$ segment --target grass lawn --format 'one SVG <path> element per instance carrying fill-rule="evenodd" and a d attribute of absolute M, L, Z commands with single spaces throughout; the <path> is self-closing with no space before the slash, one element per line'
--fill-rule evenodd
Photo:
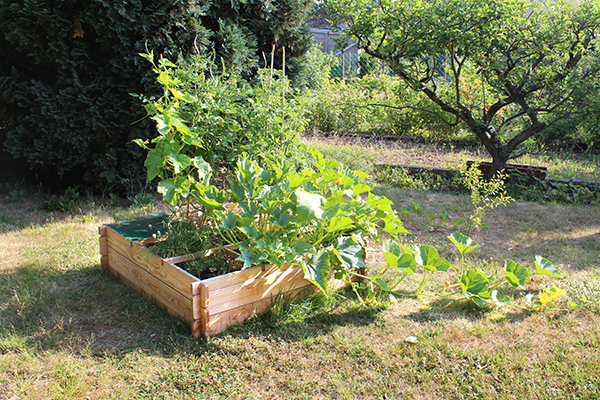
<path fill-rule="evenodd" d="M 394 303 L 378 302 L 369 307 L 356 302 L 351 293 L 341 292 L 329 298 L 317 295 L 292 302 L 281 302 L 268 312 L 208 340 L 190 338 L 187 326 L 100 271 L 97 226 L 135 216 L 136 212 L 84 203 L 73 213 L 52 213 L 40 209 L 38 202 L 28 199 L 19 203 L 0 203 L 0 399 L 199 399 L 203 398 L 276 399 L 600 399 L 600 307 L 532 313 L 510 308 L 478 308 L 470 301 L 447 302 L 429 298 L 406 298 Z M 483 217 L 487 226 L 471 236 L 483 247 L 470 253 L 469 266 L 491 268 L 507 258 L 530 264 L 537 253 L 553 261 L 567 276 L 562 280 L 536 278 L 535 287 L 556 283 L 577 300 L 583 295 L 600 301 L 600 207 L 512 202 L 505 208 L 492 210 Z M 431 214 L 446 212 L 452 220 L 468 218 L 471 211 L 469 196 L 379 187 L 377 191 L 390 197 L 397 207 L 410 208 L 414 201 Z M 455 262 L 457 257 L 445 237 L 455 228 L 442 224 L 433 229 L 422 221 L 426 214 L 406 214 L 406 226 L 412 231 L 402 241 L 434 244 Z M 375 244 L 367 261 L 372 268 L 382 265 L 383 259 Z"/>

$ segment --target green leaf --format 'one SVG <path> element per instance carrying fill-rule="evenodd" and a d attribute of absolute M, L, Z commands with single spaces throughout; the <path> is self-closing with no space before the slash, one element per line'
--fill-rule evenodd
<path fill-rule="evenodd" d="M 491 299 L 488 290 L 488 280 L 486 276 L 482 271 L 472 270 L 467 272 L 461 277 L 460 284 L 461 288 L 464 295 L 475 302 L 478 306 L 483 306 L 483 301 Z"/>
<path fill-rule="evenodd" d="M 243 270 L 244 269 L 246 269 L 258 263 L 258 259 L 250 248 L 245 248 L 240 250 L 240 256 L 236 259 L 243 262 L 244 262 Z"/>
<path fill-rule="evenodd" d="M 520 264 L 513 261 L 514 260 L 506 259 L 505 262 L 505 271 L 507 280 L 513 287 L 518 288 L 524 288 L 527 281 L 530 277 L 530 274 L 527 268 Z"/>
<path fill-rule="evenodd" d="M 388 283 L 383 280 L 380 278 L 376 278 L 373 282 L 382 289 L 384 290 L 388 290 Z"/>
<path fill-rule="evenodd" d="M 157 80 L 166 86 L 173 85 L 180 83 L 179 81 L 172 78 L 167 72 L 163 71 L 164 72 L 161 72 L 157 78 Z"/>
<path fill-rule="evenodd" d="M 238 219 L 238 215 L 234 213 L 229 210 L 228 209 L 226 213 L 219 214 L 220 219 L 223 227 L 228 230 L 235 230 L 237 221 Z"/>
<path fill-rule="evenodd" d="M 535 260 L 536 274 L 543 275 L 553 276 L 555 277 L 562 278 L 562 276 L 557 268 L 548 260 L 536 254 Z"/>
<path fill-rule="evenodd" d="M 511 302 L 511 298 L 508 296 L 499 292 L 497 291 L 499 290 L 493 290 L 491 294 L 491 299 L 496 305 L 501 306 L 507 305 Z"/>
<path fill-rule="evenodd" d="M 222 210 L 224 204 L 227 199 L 227 195 L 226 192 L 220 190 L 213 186 L 197 185 L 196 188 L 198 191 L 195 195 L 196 199 L 204 206 L 211 211 L 218 210 Z"/>
<path fill-rule="evenodd" d="M 372 190 L 372 188 L 370 185 L 363 183 L 360 183 L 353 185 L 351 188 L 355 195 L 356 196 L 358 196 L 364 193 L 368 192 Z"/>
<path fill-rule="evenodd" d="M 193 166 L 197 169 L 199 181 L 204 184 L 208 184 L 212 173 L 212 168 L 209 163 L 205 161 L 203 157 L 197 156 L 192 160 Z"/>
<path fill-rule="evenodd" d="M 187 155 L 183 154 L 173 154 L 167 158 L 173 166 L 175 175 L 180 173 L 186 169 L 191 165 L 191 161 L 190 159 Z"/>
<path fill-rule="evenodd" d="M 416 204 L 413 200 L 413 202 L 411 202 L 416 212 L 419 213 L 419 212 L 423 211 L 423 207 L 417 203 Z"/>
<path fill-rule="evenodd" d="M 446 259 L 442 258 L 439 258 L 435 260 L 431 266 L 431 270 L 441 272 L 446 272 L 451 268 L 451 264 Z"/>
<path fill-rule="evenodd" d="M 333 249 L 343 269 L 347 270 L 351 270 L 355 268 L 364 268 L 365 264 L 363 258 L 364 251 L 362 247 L 353 236 L 338 237 L 335 243 Z"/>
<path fill-rule="evenodd" d="M 403 254 L 398 258 L 396 266 L 396 270 L 408 273 L 413 274 L 416 272 L 417 264 L 415 260 L 413 255 L 407 254 Z"/>
<path fill-rule="evenodd" d="M 165 159 L 155 150 L 150 150 L 147 155 L 144 165 L 147 169 L 147 181 L 149 182 L 158 176 L 162 168 L 163 168 Z"/>
<path fill-rule="evenodd" d="M 387 252 L 395 255 L 399 257 L 402 253 L 402 250 L 400 246 L 396 241 L 391 239 L 387 239 L 383 244 L 382 249 L 385 252 Z"/>
<path fill-rule="evenodd" d="M 311 256 L 308 262 L 302 264 L 304 272 L 304 278 L 318 287 L 324 294 L 328 295 L 328 284 L 327 277 L 331 269 L 330 254 L 325 250 L 321 250 L 318 254 Z"/>
<path fill-rule="evenodd" d="M 314 193 L 310 193 L 301 188 L 300 188 L 295 191 L 296 199 L 296 212 L 299 220 L 304 223 L 313 221 L 316 219 L 320 219 L 324 211 L 321 206 L 327 201 L 323 196 Z"/>
<path fill-rule="evenodd" d="M 314 246 L 304 241 L 299 240 L 294 243 L 294 250 L 297 254 L 301 256 L 314 251 Z"/>
<path fill-rule="evenodd" d="M 416 261 L 419 265 L 426 266 L 432 266 L 435 260 L 439 259 L 439 253 L 434 247 L 426 245 L 416 245 L 414 255 Z"/>
<path fill-rule="evenodd" d="M 480 247 L 475 241 L 461 233 L 454 233 L 447 238 L 456 246 L 459 251 L 463 256 L 471 251 L 476 249 L 476 248 Z"/>
<path fill-rule="evenodd" d="M 354 223 L 353 219 L 346 216 L 337 216 L 339 217 L 335 217 L 330 220 L 328 229 L 330 232 L 341 231 L 353 227 Z"/>
<path fill-rule="evenodd" d="M 163 195 L 163 199 L 170 204 L 174 204 L 174 197 L 176 192 L 173 178 L 169 178 L 159 182 L 157 189 L 158 192 Z"/>

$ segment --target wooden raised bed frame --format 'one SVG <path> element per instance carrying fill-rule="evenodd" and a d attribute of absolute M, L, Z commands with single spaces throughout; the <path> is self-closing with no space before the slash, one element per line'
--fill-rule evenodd
<path fill-rule="evenodd" d="M 298 266 L 288 266 L 281 268 L 274 266 L 260 266 L 201 280 L 175 265 L 188 257 L 161 258 L 144 246 L 144 241 L 131 241 L 111 227 L 105 225 L 99 228 L 100 240 L 101 266 L 104 272 L 117 276 L 128 286 L 166 308 L 168 312 L 190 322 L 193 337 L 220 333 L 233 324 L 240 323 L 256 312 L 266 309 L 276 296 L 295 296 L 304 291 L 312 291 L 311 283 L 304 279 L 302 268 Z"/>

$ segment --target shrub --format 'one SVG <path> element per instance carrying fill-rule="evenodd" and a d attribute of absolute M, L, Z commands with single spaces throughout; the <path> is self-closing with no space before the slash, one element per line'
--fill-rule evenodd
<path fill-rule="evenodd" d="M 6 149 L 16 157 L 21 157 L 43 182 L 66 186 L 77 184 L 100 187 L 111 181 L 122 190 L 137 192 L 146 184 L 142 164 L 146 153 L 131 141 L 137 138 L 145 139 L 157 136 L 153 122 L 144 118 L 145 111 L 139 98 L 132 97 L 129 93 L 143 93 L 149 96 L 160 94 L 160 87 L 153 77 L 150 64 L 137 55 L 150 49 L 172 59 L 186 58 L 192 51 L 206 51 L 237 66 L 236 71 L 250 75 L 255 71 L 261 51 L 271 51 L 271 43 L 295 47 L 292 56 L 303 51 L 306 33 L 298 19 L 303 14 L 306 1 L 290 0 L 274 1 L 268 9 L 261 3 L 245 3 L 236 9 L 237 2 L 210 2 L 206 0 L 134 0 L 125 2 L 112 0 L 81 1 L 77 0 L 18 0 L 0 3 L 0 23 L 4 30 L 0 38 L 0 114 L 2 121 L 0 136 Z M 295 31 L 288 39 L 286 32 Z"/>
<path fill-rule="evenodd" d="M 400 81 L 392 76 L 376 73 L 346 81 L 334 79 L 322 81 L 315 90 L 307 90 L 298 98 L 304 109 L 308 125 L 306 130 L 314 132 L 373 132 L 388 135 L 434 137 L 451 137 L 461 135 L 461 126 L 449 126 L 434 114 L 434 109 L 422 94 L 411 91 L 401 86 Z"/>

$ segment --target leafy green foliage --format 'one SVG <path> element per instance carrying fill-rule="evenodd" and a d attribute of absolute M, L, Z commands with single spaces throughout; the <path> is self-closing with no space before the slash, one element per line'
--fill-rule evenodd
<path fill-rule="evenodd" d="M 506 194 L 504 182 L 505 176 L 500 173 L 487 180 L 483 178 L 482 172 L 476 168 L 468 168 L 464 174 L 464 180 L 466 185 L 469 189 L 471 194 L 471 201 L 474 210 L 469 219 L 468 228 L 469 235 L 473 228 L 477 229 L 483 225 L 482 218 L 487 210 L 493 209 L 500 206 L 505 206 L 514 200 Z"/>
<path fill-rule="evenodd" d="M 460 233 L 455 233 L 447 237 L 460 253 L 460 266 L 453 266 L 446 260 L 439 257 L 439 253 L 434 247 L 419 245 L 412 247 L 401 246 L 395 240 L 389 239 L 384 243 L 383 248 L 386 264 L 380 271 L 367 277 L 379 289 L 390 292 L 392 296 L 433 296 L 441 298 L 465 298 L 471 300 L 480 307 L 490 303 L 499 306 L 510 305 L 534 311 L 539 310 L 543 306 L 553 305 L 558 298 L 567 292 L 555 286 L 545 289 L 537 294 L 530 293 L 526 296 L 527 302 L 524 306 L 514 298 L 516 288 L 526 290 L 527 284 L 533 275 L 544 275 L 556 278 L 563 278 L 557 268 L 549 260 L 537 255 L 532 269 L 509 259 L 505 260 L 503 274 L 489 275 L 485 271 L 473 269 L 464 270 L 464 258 L 466 254 L 480 247 L 475 241 Z M 444 286 L 436 292 L 426 294 L 424 290 L 433 275 L 441 272 L 447 274 Z M 403 286 L 401 292 L 396 291 L 406 276 L 421 273 L 422 277 L 420 284 L 412 293 Z M 568 307 L 574 308 L 591 305 L 591 302 L 585 301 L 579 305 L 575 304 Z M 384 275 L 391 271 L 392 275 L 383 279 Z"/>
<path fill-rule="evenodd" d="M 525 175 L 511 174 L 507 180 L 506 185 L 507 194 L 516 199 L 539 202 L 554 202 L 566 204 L 577 204 L 596 205 L 600 204 L 600 185 L 592 183 L 587 184 L 583 183 L 577 184 L 569 181 L 561 182 L 531 178 Z"/>
<path fill-rule="evenodd" d="M 381 60 L 411 89 L 427 97 L 436 107 L 438 117 L 444 119 L 450 127 L 463 122 L 484 146 L 493 159 L 493 173 L 501 171 L 519 146 L 554 123 L 572 115 L 589 92 L 579 90 L 579 84 L 598 75 L 597 47 L 600 30 L 600 5 L 594 0 L 575 2 L 532 2 L 525 0 L 490 2 L 483 0 L 437 0 L 433 1 L 391 0 L 376 1 L 366 0 L 335 0 L 331 2 L 336 12 L 336 22 L 350 22 L 345 32 L 368 54 Z"/>
<path fill-rule="evenodd" d="M 217 188 L 199 185 L 191 194 L 202 204 L 212 204 L 221 200 L 223 207 L 211 209 L 207 215 L 218 221 L 221 235 L 232 244 L 237 238 L 230 239 L 233 232 L 242 232 L 247 238 L 237 244 L 242 254 L 240 258 L 246 267 L 256 264 L 267 263 L 279 265 L 298 263 L 303 267 L 306 279 L 318 286 L 323 292 L 328 293 L 327 277 L 332 270 L 337 278 L 350 283 L 364 266 L 365 238 L 370 237 L 377 240 L 383 231 L 393 235 L 405 232 L 402 223 L 393 210 L 389 200 L 371 193 L 372 186 L 362 181 L 368 176 L 358 171 L 352 171 L 335 161 L 326 161 L 320 153 L 312 149 L 309 156 L 311 168 L 298 169 L 282 154 L 266 157 L 261 164 L 244 157 L 238 162 L 234 175 L 228 179 L 231 190 L 228 197 Z M 239 208 L 237 215 L 224 207 L 227 200 L 236 203 Z"/>
<path fill-rule="evenodd" d="M 80 196 L 79 192 L 77 191 L 78 187 L 72 188 L 70 187 L 65 190 L 64 195 L 60 196 L 52 195 L 48 200 L 43 202 L 44 208 L 51 211 L 69 211 L 76 207 L 78 201 Z"/>
<path fill-rule="evenodd" d="M 5 138 L 4 146 L 15 156 L 24 158 L 28 164 L 48 186 L 64 183 L 84 183 L 91 186 L 99 185 L 99 176 L 123 189 L 138 191 L 145 185 L 140 169 L 145 153 L 130 141 L 135 138 L 148 138 L 154 132 L 149 121 L 132 124 L 144 116 L 141 102 L 128 93 L 156 93 L 157 86 L 149 79 L 151 71 L 136 54 L 147 46 L 169 55 L 183 55 L 192 50 L 191 45 L 197 33 L 202 44 L 208 34 L 197 22 L 204 9 L 201 3 L 191 4 L 187 1 L 170 1 L 156 0 L 148 3 L 137 0 L 124 3 L 106 0 L 89 3 L 71 0 L 30 2 L 31 1 L 3 2 L 0 8 L 0 21 L 6 32 L 0 39 L 0 114 L 4 120 Z"/>
<path fill-rule="evenodd" d="M 100 0 L 89 2 L 73 0 L 18 0 L 0 3 L 0 22 L 4 32 L 0 38 L 0 114 L 3 121 L 1 138 L 3 146 L 16 157 L 23 158 L 46 186 L 84 184 L 93 187 L 137 194 L 145 187 L 143 163 L 146 153 L 131 141 L 135 139 L 150 139 L 157 135 L 152 120 L 146 119 L 142 102 L 130 93 L 142 93 L 149 97 L 160 95 L 161 86 L 153 79 L 152 67 L 137 55 L 152 49 L 159 55 L 173 59 L 185 59 L 193 53 L 207 54 L 249 78 L 253 76 L 264 53 L 271 54 L 273 44 L 277 45 L 276 63 L 282 63 L 282 46 L 287 46 L 287 73 L 294 73 L 295 59 L 305 51 L 310 38 L 303 18 L 310 5 L 306 0 L 275 0 L 267 6 L 262 2 L 167 0 L 134 0 L 130 1 Z"/>
<path fill-rule="evenodd" d="M 150 141 L 135 140 L 138 144 L 148 150 L 145 164 L 148 174 L 148 182 L 159 177 L 158 190 L 170 205 L 181 207 L 193 203 L 195 196 L 191 193 L 200 185 L 208 185 L 214 172 L 228 174 L 238 157 L 244 152 L 252 156 L 268 154 L 276 142 L 279 149 L 288 149 L 294 145 L 297 133 L 302 126 L 295 109 L 293 100 L 285 100 L 285 92 L 289 90 L 288 81 L 278 73 L 272 78 L 267 70 L 258 71 L 255 85 L 251 88 L 227 69 L 219 75 L 210 75 L 217 69 L 214 64 L 202 57 L 194 57 L 188 62 L 178 66 L 164 58 L 154 64 L 154 54 L 142 55 L 152 63 L 159 82 L 163 85 L 164 90 L 162 98 L 147 101 L 146 110 L 156 123 L 159 135 Z M 212 199 L 203 204 L 208 208 L 219 207 L 219 199 Z"/>
<path fill-rule="evenodd" d="M 459 135 L 461 127 L 448 127 L 434 113 L 434 108 L 425 96 L 404 87 L 398 78 L 383 74 L 374 73 L 347 81 L 336 79 L 318 79 L 310 89 L 302 92 L 298 99 L 304 109 L 308 132 L 374 132 L 386 135 L 413 136 L 429 138 L 433 135 L 446 137 Z"/>

